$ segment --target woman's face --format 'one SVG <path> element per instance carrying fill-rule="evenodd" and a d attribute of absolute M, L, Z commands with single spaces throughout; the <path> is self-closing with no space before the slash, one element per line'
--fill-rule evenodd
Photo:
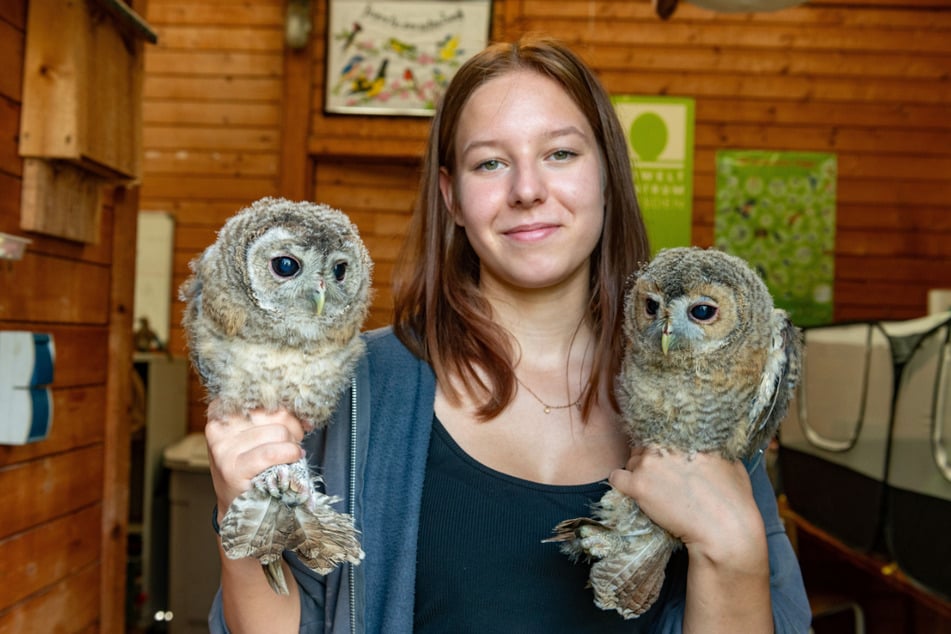
<path fill-rule="evenodd" d="M 600 237 L 604 220 L 603 180 L 600 153 L 593 132 L 579 108 L 556 82 L 533 71 L 516 71 L 491 79 L 473 92 L 461 113 L 454 142 L 456 161 L 451 174 L 443 167 L 440 176 L 440 188 L 446 204 L 466 234 L 481 263 L 480 282 L 525 289 L 542 289 L 574 281 L 587 284 L 589 258 Z"/>

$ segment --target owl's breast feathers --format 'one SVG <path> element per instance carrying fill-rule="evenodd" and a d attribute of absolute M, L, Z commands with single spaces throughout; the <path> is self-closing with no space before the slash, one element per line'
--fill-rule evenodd
<path fill-rule="evenodd" d="M 230 415 L 243 414 L 254 409 L 274 410 L 285 408 L 304 422 L 319 428 L 329 419 L 357 364 L 365 349 L 365 344 L 359 336 L 355 336 L 344 345 L 317 349 L 280 347 L 237 339 L 228 340 L 205 338 L 200 345 L 197 356 L 208 375 L 215 377 L 214 384 L 205 384 L 208 401 L 214 400 L 217 415 Z"/>

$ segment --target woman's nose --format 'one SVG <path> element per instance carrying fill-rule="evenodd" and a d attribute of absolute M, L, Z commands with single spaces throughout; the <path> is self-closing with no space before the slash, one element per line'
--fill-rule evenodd
<path fill-rule="evenodd" d="M 547 195 L 547 188 L 543 175 L 538 167 L 531 165 L 526 166 L 517 166 L 512 172 L 512 180 L 509 198 L 509 206 L 526 208 L 531 207 L 543 201 Z"/>

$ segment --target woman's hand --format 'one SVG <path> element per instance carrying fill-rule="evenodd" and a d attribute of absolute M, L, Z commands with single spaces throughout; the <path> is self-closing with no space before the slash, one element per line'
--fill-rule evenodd
<path fill-rule="evenodd" d="M 270 466 L 295 462 L 305 453 L 299 444 L 305 434 L 301 422 L 284 410 L 272 413 L 253 411 L 248 416 L 216 417 L 213 402 L 205 432 L 212 478 L 218 505 L 218 523 L 222 520 L 233 499 L 250 488 L 252 478 Z M 229 559 L 219 545 L 221 566 L 222 611 L 231 632 L 298 632 L 300 625 L 300 598 L 297 584 L 286 563 L 282 564 L 289 592 L 286 596 L 278 595 L 269 588 L 258 561 L 253 558 Z"/>
<path fill-rule="evenodd" d="M 252 412 L 246 417 L 209 418 L 205 428 L 205 435 L 208 448 L 211 473 L 219 510 L 219 521 L 230 505 L 233 499 L 250 488 L 252 478 L 270 466 L 295 462 L 305 455 L 300 443 L 304 435 L 304 428 L 300 421 L 284 410 L 272 413 L 257 410 Z"/>
<path fill-rule="evenodd" d="M 724 549 L 741 546 L 750 532 L 763 532 L 761 517 L 753 497 L 749 476 L 741 462 L 730 462 L 715 454 L 699 453 L 690 455 L 677 452 L 646 448 L 633 448 L 625 469 L 616 470 L 610 477 L 611 484 L 637 501 L 642 510 L 656 523 L 683 541 L 688 548 L 703 549 L 713 555 Z"/>
<path fill-rule="evenodd" d="M 611 474 L 610 481 L 615 488 L 636 500 L 641 508 L 653 521 L 684 542 L 688 552 L 687 600 L 683 624 L 683 632 L 771 632 L 773 627 L 769 582 L 769 563 L 764 524 L 754 498 L 749 477 L 742 463 L 728 461 L 717 455 L 697 453 L 693 455 L 652 449 L 633 449 L 625 469 L 618 469 Z"/>

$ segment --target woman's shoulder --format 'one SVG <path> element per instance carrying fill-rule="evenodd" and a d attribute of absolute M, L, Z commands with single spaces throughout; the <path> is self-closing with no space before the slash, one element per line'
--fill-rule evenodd
<path fill-rule="evenodd" d="M 429 367 L 427 363 L 414 355 L 396 335 L 391 326 L 387 326 L 367 331 L 362 334 L 367 348 L 367 358 L 371 373 L 378 374 L 388 374 L 392 372 L 403 373 L 409 372 L 413 368 L 420 372 Z"/>
<path fill-rule="evenodd" d="M 412 356 L 396 335 L 392 326 L 386 326 L 366 331 L 361 334 L 366 344 L 368 354 L 374 361 L 378 358 L 385 359 L 391 357 L 406 355 Z"/>
<path fill-rule="evenodd" d="M 390 327 L 386 327 L 362 333 L 367 349 L 366 359 L 358 373 L 358 382 L 368 389 L 373 408 L 382 408 L 392 415 L 398 412 L 406 412 L 410 421 L 412 408 L 417 408 L 421 413 L 427 406 L 429 412 L 427 420 L 431 419 L 432 405 L 435 393 L 435 378 L 432 370 L 427 363 L 413 354 L 399 339 Z"/>

